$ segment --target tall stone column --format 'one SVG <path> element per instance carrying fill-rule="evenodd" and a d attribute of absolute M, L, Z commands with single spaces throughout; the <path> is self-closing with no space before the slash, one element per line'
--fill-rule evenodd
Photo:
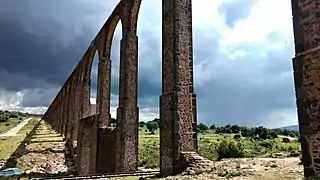
<path fill-rule="evenodd" d="M 56 115 L 55 116 L 55 120 L 57 121 L 56 130 L 59 134 L 61 132 L 59 132 L 60 118 L 60 112 L 59 105 L 60 101 L 59 103 L 60 100 L 58 96 L 55 108 Z"/>
<path fill-rule="evenodd" d="M 160 97 L 160 166 L 161 174 L 166 176 L 172 174 L 181 172 L 181 166 L 179 163 L 180 153 L 183 151 L 197 151 L 197 127 L 196 106 L 196 102 L 193 85 L 193 59 L 192 24 L 192 19 L 191 0 L 163 0 L 162 19 L 162 74 L 162 94 Z"/>
<path fill-rule="evenodd" d="M 99 83 L 97 95 L 98 102 L 97 105 L 97 111 L 100 115 L 98 121 L 98 126 L 101 127 L 107 127 L 109 124 L 110 116 L 110 97 L 111 77 L 111 63 L 110 59 L 106 57 L 102 57 L 99 61 L 99 68 L 98 81 Z"/>
<path fill-rule="evenodd" d="M 83 75 L 82 79 L 81 80 L 81 90 L 82 88 L 81 95 L 81 103 L 80 118 L 78 127 L 77 144 L 77 150 L 76 155 L 77 153 L 77 159 L 76 163 L 77 169 L 80 165 L 80 161 L 79 157 L 81 157 L 81 152 L 82 146 L 80 142 L 82 142 L 82 134 L 83 128 L 80 124 L 81 120 L 82 119 L 88 116 L 87 114 L 89 106 L 90 106 L 90 78 L 89 80 L 90 75 L 91 74 L 86 71 Z"/>
<path fill-rule="evenodd" d="M 58 109 L 58 131 L 64 138 L 64 135 L 61 130 L 62 128 L 63 121 L 62 110 L 63 110 L 62 105 L 62 92 L 59 96 L 59 102 L 57 107 Z"/>
<path fill-rule="evenodd" d="M 64 138 L 65 136 L 67 140 L 69 136 L 69 133 L 67 129 L 68 129 L 69 124 L 68 113 L 68 109 L 67 109 L 69 101 L 68 103 L 68 85 L 67 83 L 63 90 L 63 94 L 62 109 L 62 115 L 63 123 L 62 130 L 62 134 L 64 134 Z"/>
<path fill-rule="evenodd" d="M 138 167 L 138 122 L 138 118 L 137 93 L 137 81 L 138 59 L 138 54 L 137 50 L 138 46 L 138 38 L 135 33 L 129 32 L 121 39 L 120 64 L 119 93 L 119 104 L 117 110 L 117 137 L 116 150 L 117 148 L 116 157 L 116 166 L 115 168 L 116 172 L 130 172 L 137 171 Z"/>
<path fill-rule="evenodd" d="M 71 141 L 73 145 L 73 147 L 76 147 L 77 138 L 78 134 L 78 126 L 81 115 L 81 108 L 80 110 L 81 102 L 81 88 L 79 80 L 77 79 L 74 86 L 75 90 L 74 92 L 75 100 L 74 98 L 75 102 L 74 101 L 75 105 L 75 116 L 72 122 L 71 135 Z"/>
<path fill-rule="evenodd" d="M 293 63 L 296 97 L 297 109 L 301 139 L 302 154 L 305 177 L 308 177 L 316 174 L 319 175 L 320 173 L 320 126 L 320 62 L 320 18 L 319 14 L 320 4 L 319 0 L 309 1 L 311 0 L 291 0 L 292 4 L 293 25 L 294 29 L 295 54 L 295 58 L 293 58 Z"/>
<path fill-rule="evenodd" d="M 63 130 L 64 129 L 66 120 L 64 116 L 64 110 L 65 98 L 64 100 L 65 96 L 65 93 L 63 88 L 62 87 L 62 92 L 60 98 L 60 106 L 59 104 L 60 110 L 60 118 L 61 116 L 60 123 L 60 130 L 59 130 L 63 137 L 66 137 Z"/>
<path fill-rule="evenodd" d="M 65 122 L 66 140 L 66 141 L 70 142 L 71 136 L 71 132 L 73 117 L 73 112 L 74 114 L 73 107 L 74 102 L 73 87 L 74 89 L 72 79 L 74 78 L 70 78 L 70 79 L 66 88 L 68 93 L 67 98 L 67 103 L 66 103 L 64 108 L 67 110 L 65 114 L 66 124 Z"/>

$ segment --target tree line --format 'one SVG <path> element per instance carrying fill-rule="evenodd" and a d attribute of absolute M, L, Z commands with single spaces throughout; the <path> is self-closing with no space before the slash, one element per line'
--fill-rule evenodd
<path fill-rule="evenodd" d="M 280 135 L 294 137 L 299 137 L 299 132 L 297 131 L 290 130 L 277 128 L 275 129 L 269 129 L 263 126 L 253 127 L 234 125 L 219 126 L 213 125 L 209 126 L 209 127 L 202 123 L 201 123 L 199 124 L 198 125 L 198 132 L 200 133 L 204 133 L 209 132 L 219 134 L 238 134 L 244 137 L 250 137 L 255 138 L 257 137 L 261 139 L 270 139 L 277 138 L 279 134 Z"/>

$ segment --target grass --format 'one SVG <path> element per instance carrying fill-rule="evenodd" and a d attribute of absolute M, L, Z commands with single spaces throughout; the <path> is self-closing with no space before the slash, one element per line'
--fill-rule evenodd
<path fill-rule="evenodd" d="M 241 144 L 243 148 L 240 153 L 233 153 L 236 155 L 241 155 L 241 157 L 274 157 L 276 153 L 281 153 L 285 156 L 289 156 L 290 153 L 295 152 L 298 156 L 301 152 L 300 143 L 297 141 L 292 141 L 287 143 L 281 142 L 282 138 L 278 138 L 270 140 L 254 140 L 250 138 L 246 138 L 242 137 L 238 140 L 234 140 L 232 134 L 213 134 L 199 134 L 199 154 L 213 161 L 217 161 L 219 158 L 219 152 L 221 156 L 221 152 L 219 150 L 219 146 L 222 141 L 231 142 L 236 145 Z M 153 134 L 153 135 L 142 132 L 144 133 L 139 135 L 139 166 L 152 169 L 159 168 L 159 134 Z M 227 147 L 226 154 L 231 153 L 230 151 L 239 151 L 238 148 L 229 149 Z M 220 146 L 220 150 L 225 147 Z M 230 146 L 234 146 L 232 143 Z"/>
<path fill-rule="evenodd" d="M 0 122 L 0 134 L 2 134 L 8 131 L 19 124 L 19 123 L 23 121 L 24 120 L 20 120 L 17 118 L 11 118 L 9 119 L 5 122 Z"/>
<path fill-rule="evenodd" d="M 32 119 L 17 133 L 17 136 L 1 137 L 0 142 L 0 162 L 6 162 L 19 146 L 27 135 L 27 133 L 29 133 L 37 123 L 38 121 L 38 119 Z"/>
<path fill-rule="evenodd" d="M 249 138 L 241 137 L 238 139 L 234 139 L 234 134 L 221 134 L 208 133 L 204 134 L 199 134 L 199 154 L 211 160 L 216 161 L 223 158 L 224 154 L 234 154 L 234 156 L 249 157 L 273 157 L 274 154 L 279 153 L 283 153 L 285 157 L 294 151 L 296 155 L 301 153 L 300 144 L 298 141 L 291 141 L 287 143 L 282 142 L 281 138 L 266 140 L 257 140 Z M 158 132 L 151 134 L 146 132 L 144 128 L 141 128 L 139 136 L 139 167 L 154 169 L 159 168 L 159 155 L 160 151 L 159 136 Z M 10 155 L 14 152 L 30 130 L 36 125 L 37 121 L 32 120 L 18 132 L 20 136 L 10 137 L 6 139 L 0 140 L 0 158 L 4 160 L 8 159 Z M 27 149 L 39 149 L 56 148 L 60 143 L 55 144 L 53 141 L 61 139 L 58 134 L 51 131 L 50 126 L 46 124 L 47 129 L 51 133 L 41 133 L 40 131 L 35 134 L 30 141 L 48 141 L 29 144 Z M 231 171 L 227 174 L 223 174 L 226 172 L 221 172 L 219 176 L 228 177 L 242 176 L 246 175 L 242 171 L 234 170 L 236 171 Z M 120 179 L 125 179 L 129 180 L 138 179 L 137 177 L 123 177 Z M 20 166 L 18 162 L 17 166 Z"/>

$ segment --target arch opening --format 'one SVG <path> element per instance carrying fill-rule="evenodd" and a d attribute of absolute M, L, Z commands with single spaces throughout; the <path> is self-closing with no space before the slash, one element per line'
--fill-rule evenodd
<path fill-rule="evenodd" d="M 111 37 L 110 57 L 111 61 L 111 78 L 110 99 L 110 125 L 113 127 L 117 126 L 116 125 L 117 114 L 117 110 L 119 99 L 119 87 L 120 67 L 120 49 L 122 34 L 122 24 L 120 19 L 119 21 L 115 22 L 117 23 L 112 36 Z"/>
<path fill-rule="evenodd" d="M 98 81 L 98 73 L 99 55 L 98 50 L 95 50 L 92 61 L 90 72 L 90 101 L 89 116 L 92 115 L 96 114 L 97 97 Z"/>

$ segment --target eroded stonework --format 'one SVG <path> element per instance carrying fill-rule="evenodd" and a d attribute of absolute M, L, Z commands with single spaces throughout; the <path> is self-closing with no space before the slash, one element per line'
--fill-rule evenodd
<path fill-rule="evenodd" d="M 137 21 L 141 0 L 121 0 L 88 48 L 77 66 L 71 74 L 46 112 L 43 118 L 52 125 L 52 127 L 63 135 L 72 147 L 77 170 L 79 174 L 92 174 L 100 172 L 134 172 L 138 170 L 138 139 L 139 109 L 137 105 L 138 97 L 137 87 L 138 75 L 138 50 Z M 191 0 L 177 1 L 163 1 L 163 39 L 162 94 L 160 98 L 160 167 L 162 175 L 168 175 L 181 172 L 190 158 L 185 158 L 183 152 L 192 152 L 196 154 L 198 148 L 197 133 L 196 98 L 193 85 L 193 57 Z M 117 124 L 115 129 L 110 127 L 110 108 L 111 62 L 110 56 L 111 44 L 116 25 L 120 20 L 122 25 L 122 35 L 120 53 L 119 91 L 119 102 L 117 110 Z M 90 104 L 90 91 L 91 81 L 90 77 L 93 59 L 95 52 L 99 56 L 98 70 L 97 97 L 96 107 Z"/>
<path fill-rule="evenodd" d="M 292 9 L 294 33 L 295 51 L 295 58 L 293 58 L 293 63 L 295 86 L 298 117 L 301 137 L 301 142 L 304 171 L 305 176 L 308 177 L 320 174 L 320 100 L 320 32 L 320 14 L 319 16 L 320 5 L 319 1 L 309 0 L 292 0 Z"/>
<path fill-rule="evenodd" d="M 196 104 L 193 83 L 193 56 L 192 33 L 192 17 L 191 0 L 185 1 L 163 1 L 163 20 L 162 45 L 163 51 L 162 60 L 163 64 L 162 71 L 162 94 L 160 98 L 160 118 L 161 122 L 160 129 L 160 160 L 161 172 L 164 176 L 181 172 L 180 156 L 182 151 L 197 151 L 197 121 L 195 113 L 196 113 Z"/>

